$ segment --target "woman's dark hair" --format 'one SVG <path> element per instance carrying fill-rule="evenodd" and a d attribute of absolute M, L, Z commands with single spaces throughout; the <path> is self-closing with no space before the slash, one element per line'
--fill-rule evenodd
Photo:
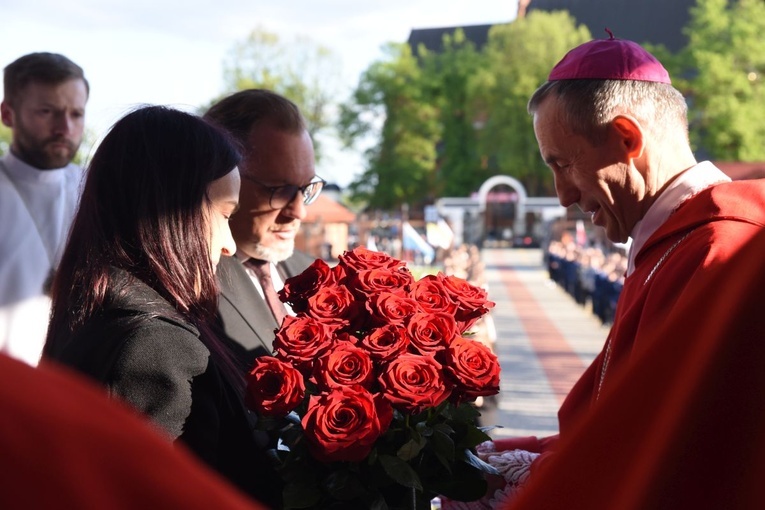
<path fill-rule="evenodd" d="M 197 116 L 162 106 L 144 106 L 126 115 L 114 125 L 98 147 L 89 165 L 82 197 L 52 289 L 53 309 L 45 351 L 52 352 L 59 349 L 103 306 L 109 290 L 114 291 L 113 268 L 121 269 L 151 287 L 168 301 L 182 317 L 199 327 L 203 340 L 213 352 L 223 353 L 220 344 L 206 332 L 217 310 L 218 288 L 210 255 L 209 228 L 206 218 L 207 190 L 211 182 L 231 172 L 240 161 L 240 154 L 227 133 Z"/>

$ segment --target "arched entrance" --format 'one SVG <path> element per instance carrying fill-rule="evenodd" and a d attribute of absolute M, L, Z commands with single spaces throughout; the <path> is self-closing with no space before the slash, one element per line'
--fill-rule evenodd
<path fill-rule="evenodd" d="M 487 234 L 502 237 L 500 233 L 492 232 L 492 230 L 502 229 L 507 226 L 512 229 L 513 236 L 525 231 L 526 204 L 528 196 L 525 188 L 521 182 L 514 178 L 506 175 L 497 175 L 486 180 L 481 186 L 478 192 L 479 212 L 483 220 L 484 241 Z M 508 187 L 512 189 L 512 193 L 493 193 L 492 190 L 498 186 Z"/>

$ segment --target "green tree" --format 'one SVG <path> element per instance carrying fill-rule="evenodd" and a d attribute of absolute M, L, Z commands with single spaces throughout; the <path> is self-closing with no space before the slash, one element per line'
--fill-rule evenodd
<path fill-rule="evenodd" d="M 479 133 L 480 149 L 483 154 L 491 155 L 490 168 L 492 174 L 503 174 L 515 177 L 524 184 L 531 195 L 554 195 L 552 176 L 540 157 L 533 130 L 532 118 L 528 115 L 526 107 L 529 99 L 538 86 L 544 82 L 551 68 L 572 48 L 592 38 L 588 29 L 583 25 L 577 26 L 575 20 L 565 11 L 532 11 L 529 15 L 511 23 L 492 27 L 485 50 L 486 64 L 479 78 L 482 83 L 475 86 L 483 91 L 481 109 L 487 113 L 486 121 Z"/>
<path fill-rule="evenodd" d="M 419 205 L 434 187 L 434 172 L 436 160 L 436 146 L 441 134 L 437 108 L 432 103 L 423 86 L 423 71 L 408 45 L 391 43 L 384 48 L 385 58 L 372 64 L 363 74 L 351 100 L 341 106 L 339 130 L 347 146 L 351 146 L 369 137 L 377 138 L 377 142 L 365 151 L 367 166 L 364 172 L 350 184 L 349 189 L 354 201 L 363 203 L 372 208 L 396 210 L 404 204 Z"/>
<path fill-rule="evenodd" d="M 527 100 L 544 80 L 551 67 L 571 48 L 591 39 L 589 31 L 564 12 L 535 12 L 526 17 L 491 29 L 487 46 L 479 52 L 460 29 L 444 37 L 443 50 L 435 54 L 419 47 L 416 58 L 406 45 L 389 45 L 387 59 L 373 64 L 364 75 L 351 100 L 342 108 L 341 132 L 347 142 L 371 137 L 376 140 L 367 152 L 367 170 L 350 186 L 355 198 L 367 201 L 369 206 L 392 209 L 406 202 L 416 207 L 442 196 L 465 196 L 476 190 L 488 177 L 498 174 L 512 175 L 522 181 L 532 195 L 554 193 L 551 174 L 540 158 L 530 117 L 526 110 Z"/>
<path fill-rule="evenodd" d="M 475 88 L 475 77 L 485 63 L 483 57 L 472 42 L 466 40 L 464 33 L 460 28 L 453 33 L 445 35 L 443 41 L 443 51 L 436 53 L 428 53 L 424 48 L 418 49 L 422 64 L 424 84 L 433 104 L 437 106 L 442 135 L 438 145 L 437 182 L 441 185 L 434 190 L 434 196 L 430 197 L 431 201 L 439 196 L 460 196 L 471 190 L 475 190 L 491 175 L 486 164 L 487 159 L 480 154 L 475 126 L 486 112 L 476 110 L 474 97 L 482 97 L 482 91 Z"/>
<path fill-rule="evenodd" d="M 0 157 L 6 153 L 10 150 L 10 146 L 12 138 L 11 129 L 2 124 L 0 124 Z"/>
<path fill-rule="evenodd" d="M 765 78 L 765 1 L 761 0 L 700 0 L 691 10 L 691 18 L 684 32 L 689 38 L 688 44 L 677 58 L 684 67 L 676 86 L 689 98 L 689 116 L 693 144 L 707 151 L 714 160 L 756 161 L 765 159 Z"/>
<path fill-rule="evenodd" d="M 237 43 L 224 60 L 224 79 L 226 88 L 222 97 L 236 91 L 252 88 L 262 88 L 274 91 L 294 101 L 305 117 L 315 146 L 317 161 L 321 158 L 321 135 L 329 135 L 335 121 L 333 113 L 337 107 L 335 98 L 339 95 L 341 68 L 340 61 L 330 50 L 305 37 L 298 37 L 289 41 L 283 41 L 275 34 L 261 28 L 254 29 L 246 40 Z"/>

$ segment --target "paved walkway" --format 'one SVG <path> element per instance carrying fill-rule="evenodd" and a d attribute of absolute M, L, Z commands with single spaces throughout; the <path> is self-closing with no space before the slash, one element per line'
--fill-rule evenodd
<path fill-rule="evenodd" d="M 537 249 L 508 249 L 484 249 L 481 256 L 485 264 L 489 296 L 497 305 L 491 312 L 497 335 L 495 349 L 502 367 L 501 391 L 495 409 L 486 408 L 481 421 L 486 425 L 503 425 L 490 433 L 494 438 L 523 435 L 548 435 L 557 432 L 557 410 L 568 391 L 603 345 L 609 330 L 590 311 L 577 304 L 572 298 L 550 280 L 542 262 L 542 252 Z"/>

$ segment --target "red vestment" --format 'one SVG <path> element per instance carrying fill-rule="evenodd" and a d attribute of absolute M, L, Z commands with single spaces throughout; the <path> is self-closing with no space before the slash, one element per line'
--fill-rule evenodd
<path fill-rule="evenodd" d="M 109 399 L 104 391 L 74 373 L 50 364 L 35 369 L 0 353 L 0 508 L 103 509 L 221 509 L 254 510 L 265 508 L 246 496 L 205 466 L 180 444 L 173 445 L 171 441 L 133 410 L 117 401 Z"/>
<path fill-rule="evenodd" d="M 748 508 L 748 503 L 765 501 L 765 408 L 762 401 L 765 386 L 765 181 L 736 181 L 709 188 L 683 203 L 650 238 L 636 258 L 635 270 L 625 282 L 607 344 L 576 384 L 559 411 L 560 440 L 524 438 L 497 441 L 499 449 L 537 447 L 546 454 L 542 463 L 535 463 L 529 486 L 512 508 L 700 508 Z"/>

